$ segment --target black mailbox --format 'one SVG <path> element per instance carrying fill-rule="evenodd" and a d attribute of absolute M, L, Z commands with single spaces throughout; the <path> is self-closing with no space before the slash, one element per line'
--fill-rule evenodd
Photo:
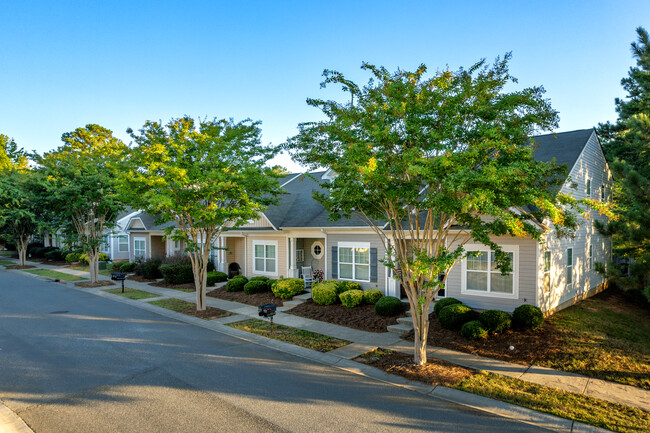
<path fill-rule="evenodd" d="M 276 313 L 276 305 L 274 304 L 265 304 L 258 306 L 258 312 L 259 316 L 264 317 L 271 317 L 275 315 Z"/>
<path fill-rule="evenodd" d="M 122 281 L 126 279 L 126 273 L 118 272 L 111 272 L 111 279 L 117 281 Z"/>

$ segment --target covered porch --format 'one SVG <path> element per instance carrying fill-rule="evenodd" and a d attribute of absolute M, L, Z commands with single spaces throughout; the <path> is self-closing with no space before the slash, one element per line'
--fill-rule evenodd
<path fill-rule="evenodd" d="M 327 279 L 327 254 L 326 239 L 325 235 L 310 237 L 288 237 L 288 262 L 289 266 L 288 273 L 288 277 L 299 278 L 303 278 L 302 267 L 311 267 L 312 271 L 322 270 Z"/>

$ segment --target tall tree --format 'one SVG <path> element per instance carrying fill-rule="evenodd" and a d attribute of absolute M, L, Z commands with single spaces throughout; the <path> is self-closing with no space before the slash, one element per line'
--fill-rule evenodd
<path fill-rule="evenodd" d="M 631 50 L 637 65 L 629 69 L 628 76 L 622 79 L 621 83 L 627 94 L 626 99 L 615 99 L 616 110 L 619 116 L 615 124 L 608 123 L 599 125 L 599 131 L 605 152 L 614 175 L 615 183 L 613 201 L 608 208 L 611 218 L 607 225 L 596 222 L 596 226 L 601 233 L 613 236 L 614 248 L 617 255 L 634 259 L 634 264 L 630 267 L 631 275 L 624 277 L 612 266 L 608 267 L 609 276 L 614 278 L 617 283 L 625 288 L 645 289 L 646 296 L 650 299 L 650 38 L 645 28 L 639 27 L 636 31 L 639 39 L 631 44 Z"/>
<path fill-rule="evenodd" d="M 508 73 L 509 54 L 489 66 L 482 60 L 467 70 L 439 72 L 427 79 L 424 64 L 414 72 L 402 71 L 391 73 L 384 68 L 366 64 L 361 67 L 373 74 L 369 84 L 362 88 L 339 73 L 325 70 L 323 86 L 336 83 L 351 94 L 351 101 L 343 103 L 308 98 L 308 104 L 321 110 L 326 120 L 300 124 L 298 134 L 285 144 L 294 154 L 294 160 L 311 167 L 328 167 L 338 173 L 334 180 L 323 184 L 328 193 L 315 196 L 330 212 L 330 218 L 360 216 L 383 241 L 387 251 L 385 264 L 400 275 L 408 297 L 415 332 L 414 361 L 419 365 L 426 363 L 426 347 L 429 325 L 429 307 L 437 292 L 442 289 L 452 266 L 466 256 L 464 245 L 471 239 L 491 247 L 502 272 L 511 272 L 510 258 L 493 239 L 492 235 L 509 235 L 540 239 L 542 228 L 534 222 L 549 217 L 559 226 L 575 226 L 575 216 L 559 205 L 572 199 L 553 195 L 551 190 L 566 179 L 563 168 L 533 160 L 530 136 L 537 129 L 547 130 L 557 125 L 557 114 L 543 97 L 544 88 L 536 87 L 510 93 L 503 92 L 505 84 L 517 81 Z"/>
<path fill-rule="evenodd" d="M 167 228 L 167 235 L 176 240 L 184 240 L 192 265 L 196 290 L 196 310 L 206 310 L 207 265 L 213 245 L 225 230 L 237 228 L 251 219 L 256 219 L 280 191 L 277 170 L 264 164 L 276 154 L 275 148 L 261 145 L 259 122 L 216 120 L 195 122 L 190 116 L 178 119 L 173 119 L 166 125 L 156 122 L 146 122 L 138 134 L 129 131 L 137 146 L 132 149 L 129 161 L 130 169 L 124 170 L 123 183 L 125 193 L 133 207 L 144 209 L 162 222 L 174 221 L 175 227 Z"/>
<path fill-rule="evenodd" d="M 3 134 L 0 134 L 0 171 L 13 171 L 17 170 L 19 171 L 27 169 L 28 163 L 27 153 L 22 148 L 18 148 L 18 146 L 14 140 Z"/>
<path fill-rule="evenodd" d="M 119 210 L 123 207 L 123 200 L 118 188 L 117 175 L 118 165 L 127 148 L 121 141 L 113 136 L 110 130 L 95 124 L 90 124 L 62 135 L 63 145 L 56 150 L 47 153 L 37 159 L 47 177 L 50 194 L 50 207 L 71 225 L 81 246 L 88 257 L 91 283 L 98 283 L 98 259 L 104 230 L 114 226 Z"/>

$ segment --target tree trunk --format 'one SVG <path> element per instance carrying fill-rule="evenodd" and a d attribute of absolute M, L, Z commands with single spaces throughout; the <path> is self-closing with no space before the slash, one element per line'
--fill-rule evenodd
<path fill-rule="evenodd" d="M 97 248 L 91 248 L 87 254 L 89 263 L 90 281 L 92 285 L 98 283 L 98 257 L 99 253 Z"/>
<path fill-rule="evenodd" d="M 206 297 L 207 275 L 207 261 L 206 246 L 202 245 L 201 251 L 196 251 L 191 254 L 195 255 L 193 266 L 196 296 L 196 305 L 197 311 L 204 311 L 206 308 Z"/>
<path fill-rule="evenodd" d="M 410 309 L 414 328 L 414 363 L 417 365 L 424 365 L 427 361 L 427 341 L 429 324 L 428 309 L 428 305 L 423 306 L 417 303 L 416 309 L 412 308 Z"/>
<path fill-rule="evenodd" d="M 25 265 L 27 250 L 28 243 L 26 239 L 19 238 L 17 241 L 17 246 L 19 257 L 19 264 L 21 267 L 25 266 Z"/>

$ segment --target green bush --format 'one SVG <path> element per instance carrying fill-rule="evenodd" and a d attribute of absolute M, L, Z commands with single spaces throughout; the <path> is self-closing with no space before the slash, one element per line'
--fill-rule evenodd
<path fill-rule="evenodd" d="M 296 295 L 300 293 L 304 290 L 304 280 L 297 278 L 286 278 L 277 280 L 273 283 L 272 290 L 274 295 L 282 299 L 289 299 Z"/>
<path fill-rule="evenodd" d="M 503 311 L 499 310 L 488 310 L 481 313 L 479 317 L 479 320 L 485 329 L 491 334 L 500 333 L 510 329 L 511 325 L 511 316 L 507 313 Z"/>
<path fill-rule="evenodd" d="M 65 260 L 65 257 L 63 253 L 60 249 L 55 249 L 45 253 L 44 256 L 46 259 L 54 261 L 61 261 Z"/>
<path fill-rule="evenodd" d="M 541 327 L 544 321 L 543 313 L 541 311 L 538 307 L 528 304 L 524 304 L 516 308 L 513 313 L 512 323 L 515 328 L 536 330 Z"/>
<path fill-rule="evenodd" d="M 476 320 L 474 321 L 470 321 L 462 325 L 461 330 L 461 335 L 466 338 L 470 339 L 475 340 L 483 339 L 487 337 L 488 332 L 483 326 L 481 322 Z"/>
<path fill-rule="evenodd" d="M 89 265 L 89 261 L 88 257 L 86 253 L 83 253 L 79 255 L 78 259 L 79 263 L 85 265 Z M 98 261 L 109 261 L 109 257 L 107 254 L 99 252 L 98 257 Z"/>
<path fill-rule="evenodd" d="M 337 295 L 339 295 L 344 292 L 350 290 L 362 290 L 361 284 L 357 282 L 347 281 L 337 281 L 336 288 Z"/>
<path fill-rule="evenodd" d="M 210 271 L 212 272 L 207 272 L 207 286 L 213 287 L 217 282 L 219 282 L 227 281 L 227 275 L 224 273 L 216 271 Z"/>
<path fill-rule="evenodd" d="M 245 288 L 244 287 L 248 282 L 248 278 L 242 275 L 237 275 L 229 281 L 227 283 L 225 287 L 226 291 L 231 292 L 241 291 Z"/>
<path fill-rule="evenodd" d="M 395 316 L 399 314 L 403 311 L 403 305 L 401 301 L 397 298 L 392 296 L 384 296 L 378 300 L 375 305 L 375 311 L 377 315 L 384 316 Z"/>
<path fill-rule="evenodd" d="M 459 329 L 464 324 L 475 319 L 477 315 L 471 308 L 461 304 L 452 304 L 441 309 L 437 319 L 443 328 L 455 330 Z"/>
<path fill-rule="evenodd" d="M 125 273 L 130 272 L 134 272 L 137 266 L 137 264 L 135 263 L 131 263 L 127 262 L 119 265 L 119 271 Z"/>
<path fill-rule="evenodd" d="M 160 268 L 159 268 L 165 282 L 169 284 L 181 284 L 190 283 L 194 282 L 194 276 L 191 264 L 183 264 L 180 263 L 176 264 L 161 264 Z"/>
<path fill-rule="evenodd" d="M 244 286 L 243 290 L 244 290 L 245 294 L 250 295 L 259 293 L 270 292 L 272 283 L 268 278 L 262 276 L 267 280 L 258 279 L 254 279 L 259 277 L 254 277 L 249 280 Z"/>
<path fill-rule="evenodd" d="M 79 253 L 71 252 L 73 253 L 68 253 L 65 258 L 65 261 L 68 263 L 73 263 L 79 261 L 79 257 L 80 255 Z"/>
<path fill-rule="evenodd" d="M 348 308 L 353 308 L 359 305 L 363 302 L 363 290 L 347 290 L 340 294 L 339 298 L 342 304 Z"/>
<path fill-rule="evenodd" d="M 338 299 L 336 291 L 336 283 L 331 281 L 324 281 L 320 283 L 315 283 L 312 287 L 312 298 L 314 302 L 320 305 L 331 305 L 335 303 Z"/>
<path fill-rule="evenodd" d="M 462 304 L 462 302 L 457 299 L 453 298 L 444 298 L 439 300 L 434 303 L 434 313 L 438 316 L 440 312 L 444 307 L 455 304 Z"/>
<path fill-rule="evenodd" d="M 375 304 L 379 299 L 383 297 L 383 293 L 380 290 L 376 289 L 368 289 L 363 292 L 363 299 L 365 303 L 370 304 Z"/>
<path fill-rule="evenodd" d="M 141 276 L 145 279 L 155 279 L 162 278 L 159 268 L 162 263 L 160 259 L 147 259 L 147 260 L 139 262 L 136 268 L 136 274 Z"/>

